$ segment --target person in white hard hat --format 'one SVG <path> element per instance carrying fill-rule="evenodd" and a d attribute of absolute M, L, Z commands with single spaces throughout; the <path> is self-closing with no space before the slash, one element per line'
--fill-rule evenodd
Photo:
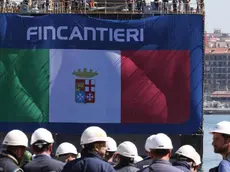
<path fill-rule="evenodd" d="M 116 156 L 115 152 L 117 151 L 117 144 L 115 140 L 113 138 L 109 137 L 108 136 L 108 141 L 106 143 L 107 149 L 105 159 L 106 160 L 113 166 L 116 165 Z"/>
<path fill-rule="evenodd" d="M 196 150 L 190 145 L 183 145 L 175 152 L 176 158 L 176 162 L 173 163 L 174 166 L 180 169 L 185 172 L 198 172 L 199 167 L 201 163 L 200 157 Z"/>
<path fill-rule="evenodd" d="M 134 163 L 137 163 L 143 160 L 143 158 L 142 157 L 138 155 L 139 156 L 135 156 L 134 161 Z"/>
<path fill-rule="evenodd" d="M 148 166 L 152 163 L 151 154 L 150 155 L 151 149 L 150 151 L 151 144 L 151 140 L 154 136 L 155 138 L 155 135 L 153 135 L 149 136 L 146 140 L 145 144 L 145 148 L 147 155 L 147 157 L 143 160 L 136 163 L 135 166 L 140 169 L 142 169 Z"/>
<path fill-rule="evenodd" d="M 85 129 L 81 136 L 80 143 L 83 149 L 82 148 L 81 154 L 81 158 L 68 162 L 64 167 L 62 172 L 74 172 L 78 171 L 85 172 L 100 172 L 104 171 L 109 172 L 115 172 L 115 171 L 111 165 L 104 160 L 105 156 L 107 150 L 106 143 L 109 140 L 105 131 L 99 127 L 95 126 L 92 126 Z"/>
<path fill-rule="evenodd" d="M 26 135 L 20 130 L 16 130 L 16 129 L 7 133 L 2 143 L 5 149 L 0 153 L 0 167 L 1 171 L 8 172 L 13 172 L 13 171 L 18 172 L 22 172 L 24 171 L 20 168 L 19 167 L 24 155 L 25 150 L 28 145 L 28 139 Z"/>
<path fill-rule="evenodd" d="M 214 129 L 210 132 L 213 136 L 213 140 L 212 144 L 214 148 L 214 152 L 221 154 L 223 159 L 218 166 L 213 168 L 214 169 L 210 169 L 210 171 L 215 171 L 217 170 L 222 172 L 223 171 L 230 171 L 230 122 L 228 121 L 223 121 L 218 123 L 217 123 Z"/>
<path fill-rule="evenodd" d="M 61 172 L 63 168 L 64 164 L 63 162 L 56 160 L 51 157 L 51 152 L 52 154 L 54 140 L 52 135 L 51 132 L 44 128 L 40 128 L 36 130 L 35 130 L 32 135 L 31 138 L 31 145 L 33 153 L 37 156 L 33 158 L 34 159 L 24 166 L 24 171 L 27 172 L 43 172 L 45 168 L 46 170 L 44 171 L 50 171 Z"/>
<path fill-rule="evenodd" d="M 139 170 L 139 169 L 134 166 L 134 159 L 137 155 L 138 157 L 138 152 L 136 147 L 133 143 L 129 141 L 124 141 L 126 142 L 123 142 L 118 146 L 117 151 L 118 156 L 117 157 L 118 161 L 117 165 L 113 168 L 118 172 L 135 172 Z"/>
<path fill-rule="evenodd" d="M 171 156 L 173 147 L 171 139 L 165 134 L 161 133 L 158 133 L 156 136 L 151 139 L 150 144 L 150 151 L 151 157 L 153 161 L 152 164 L 147 167 L 140 170 L 140 171 L 147 172 L 153 171 L 158 172 L 181 172 L 183 171 L 173 166 L 172 165 L 169 161 Z"/>
<path fill-rule="evenodd" d="M 60 144 L 57 149 L 56 152 L 55 157 L 56 155 L 57 159 L 65 163 L 66 163 L 73 160 L 77 158 L 78 154 L 76 147 L 72 144 L 68 142 L 63 142 L 65 143 Z"/>

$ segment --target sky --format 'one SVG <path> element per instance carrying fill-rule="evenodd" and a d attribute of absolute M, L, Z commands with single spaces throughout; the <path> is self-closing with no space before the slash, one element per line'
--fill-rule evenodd
<path fill-rule="evenodd" d="M 226 33 L 230 33 L 230 25 L 228 22 L 230 18 L 230 12 L 228 11 L 230 7 L 230 0 L 205 0 L 205 10 L 206 16 L 205 20 L 206 22 L 205 26 L 205 30 L 210 33 L 212 33 L 215 28 L 220 29 L 221 29 L 222 32 Z M 192 0 L 193 3 L 196 0 Z"/>

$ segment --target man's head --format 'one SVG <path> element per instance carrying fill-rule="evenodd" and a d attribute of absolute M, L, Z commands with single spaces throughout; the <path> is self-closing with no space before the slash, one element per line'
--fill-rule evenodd
<path fill-rule="evenodd" d="M 104 158 L 106 154 L 107 149 L 106 144 L 106 143 L 108 140 L 108 139 L 107 135 L 105 131 L 99 127 L 95 126 L 91 126 L 91 127 L 86 128 L 82 134 L 81 138 L 81 142 L 80 143 L 84 149 L 87 149 L 88 151 L 92 151 L 97 153 L 98 154 L 102 157 Z"/>
<path fill-rule="evenodd" d="M 44 153 L 51 154 L 52 152 L 52 148 L 54 141 L 53 137 L 51 133 L 51 132 L 46 129 L 42 128 L 38 128 L 40 129 L 35 130 L 32 135 L 31 138 L 31 143 L 33 152 L 37 155 Z"/>
<path fill-rule="evenodd" d="M 170 138 L 166 135 L 162 133 L 158 133 L 156 136 L 151 139 L 150 143 L 151 143 L 149 148 L 151 149 L 150 154 L 153 160 L 154 159 L 158 159 L 169 160 L 171 156 L 171 152 L 173 148 L 172 142 Z"/>
<path fill-rule="evenodd" d="M 7 151 L 14 155 L 20 163 L 21 159 L 22 160 L 25 150 L 28 145 L 28 139 L 26 135 L 22 131 L 18 130 L 13 130 L 9 132 L 8 132 L 4 139 L 2 144 L 5 146 L 6 146 Z"/>
<path fill-rule="evenodd" d="M 72 144 L 67 142 L 63 142 L 65 143 L 60 144 L 57 149 L 56 151 L 56 155 L 55 156 L 60 160 L 63 162 L 68 162 L 73 160 L 76 159 L 76 158 L 78 154 L 76 147 Z"/>
<path fill-rule="evenodd" d="M 124 141 L 126 142 L 122 142 L 118 147 L 117 150 L 116 154 L 117 152 L 118 157 L 117 157 L 119 162 L 117 163 L 122 162 L 122 163 L 126 162 L 126 164 L 133 163 L 134 163 L 134 159 L 137 155 L 138 157 L 138 153 L 136 145 L 129 141 Z"/>
<path fill-rule="evenodd" d="M 145 145 L 145 149 L 147 153 L 148 156 L 150 156 L 150 153 L 151 141 L 152 138 L 156 136 L 154 135 L 149 136 L 146 140 Z"/>
<path fill-rule="evenodd" d="M 197 172 L 201 163 L 201 159 L 199 154 L 196 151 L 191 145 L 184 145 L 182 146 L 175 152 L 176 156 L 176 160 L 178 161 L 182 161 L 187 162 L 190 166 L 190 170 L 193 172 Z"/>
<path fill-rule="evenodd" d="M 107 149 L 105 158 L 108 162 L 110 160 L 113 161 L 111 159 L 116 151 L 117 151 L 117 144 L 115 140 L 113 138 L 109 137 L 108 138 L 108 142 L 107 140 L 106 145 Z"/>
<path fill-rule="evenodd" d="M 214 148 L 214 152 L 217 153 L 221 154 L 223 157 L 227 155 L 230 151 L 230 122 L 226 121 L 222 121 L 222 122 L 217 123 L 215 129 L 211 131 L 211 134 L 213 134 L 213 140 L 212 144 Z"/>

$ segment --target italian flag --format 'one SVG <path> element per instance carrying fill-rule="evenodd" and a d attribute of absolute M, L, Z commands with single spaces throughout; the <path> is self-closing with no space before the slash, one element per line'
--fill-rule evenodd
<path fill-rule="evenodd" d="M 189 119 L 190 111 L 190 62 L 189 51 L 159 50 L 143 50 L 131 51 L 109 50 L 89 50 L 67 49 L 49 49 L 31 50 L 9 49 L 0 49 L 0 102 L 1 106 L 0 111 L 0 122 L 24 122 L 79 123 L 175 123 L 182 123 Z"/>

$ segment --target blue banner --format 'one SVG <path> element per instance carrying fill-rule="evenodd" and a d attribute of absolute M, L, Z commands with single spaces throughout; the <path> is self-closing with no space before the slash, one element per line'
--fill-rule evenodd
<path fill-rule="evenodd" d="M 1 91 L 0 106 L 0 131 L 6 131 L 17 128 L 30 132 L 41 126 L 58 133 L 81 133 L 88 125 L 97 125 L 112 133 L 153 133 L 162 132 L 170 134 L 191 134 L 198 130 L 202 121 L 202 79 L 203 37 L 203 15 L 189 14 L 155 16 L 137 20 L 107 20 L 87 17 L 87 16 L 68 14 L 36 16 L 22 16 L 14 14 L 1 14 L 0 19 L 0 87 Z"/>

